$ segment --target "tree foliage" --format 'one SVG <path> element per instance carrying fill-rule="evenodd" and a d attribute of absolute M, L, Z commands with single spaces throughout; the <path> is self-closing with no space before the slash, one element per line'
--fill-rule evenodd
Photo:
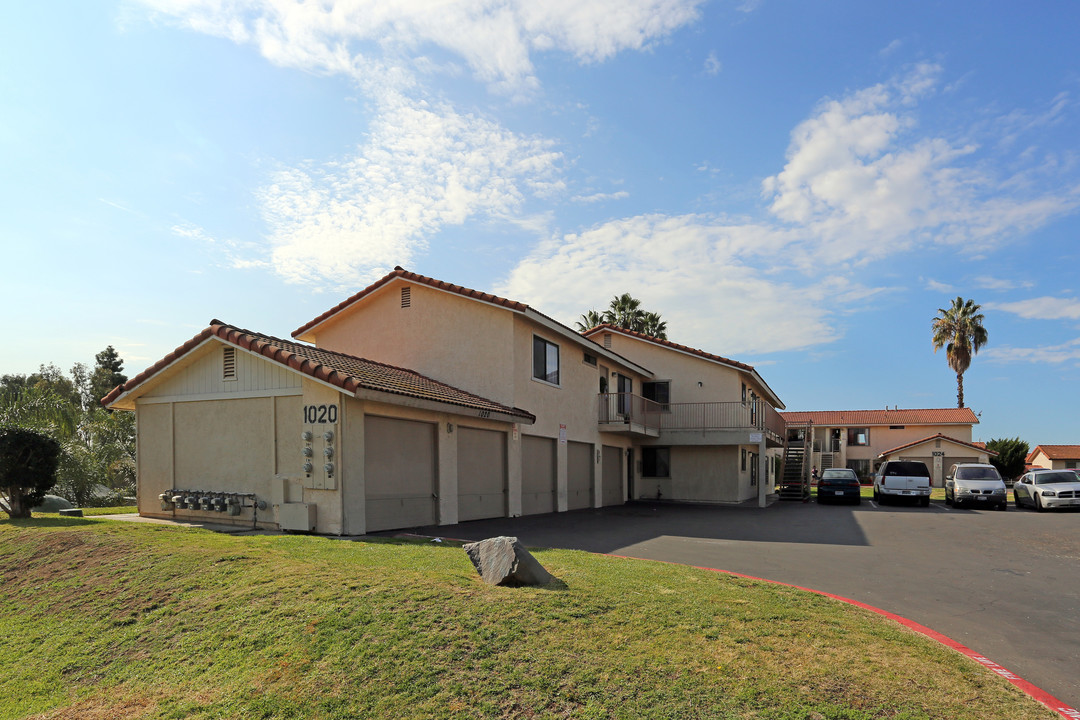
<path fill-rule="evenodd" d="M 997 457 L 990 456 L 990 463 L 996 467 L 1003 478 L 1014 479 L 1023 474 L 1026 466 L 1026 458 L 1030 451 L 1029 444 L 1018 437 L 1012 438 L 990 439 L 986 444 L 987 449 L 998 453 Z"/>
<path fill-rule="evenodd" d="M 51 437 L 39 431 L 12 426 L 0 427 L 0 508 L 12 518 L 29 518 L 33 507 L 39 504 L 55 483 L 61 451 L 61 444 Z"/>
<path fill-rule="evenodd" d="M 963 376 L 970 366 L 972 358 L 988 341 L 988 334 L 983 325 L 984 317 L 979 311 L 981 306 L 972 301 L 957 297 L 948 309 L 939 308 L 938 315 L 932 322 L 932 340 L 934 352 L 945 347 L 948 366 L 956 372 L 958 392 L 958 408 L 964 408 Z"/>
<path fill-rule="evenodd" d="M 121 372 L 123 362 L 111 346 L 97 355 L 93 372 L 81 363 L 74 365 L 69 378 L 53 365 L 43 365 L 38 373 L 27 375 L 6 375 L 0 378 L 0 426 L 37 431 L 55 440 L 60 447 L 54 492 L 81 507 L 116 503 L 116 497 L 133 494 L 135 486 L 135 437 L 134 414 L 126 412 L 110 412 L 100 406 L 100 398 L 126 379 Z"/>
<path fill-rule="evenodd" d="M 641 305 L 641 301 L 635 298 L 629 292 L 613 297 L 607 310 L 601 312 L 594 309 L 582 314 L 576 324 L 578 332 L 583 332 L 604 323 L 652 336 L 661 339 L 666 339 L 666 321 L 663 321 L 659 313 L 645 311 Z"/>

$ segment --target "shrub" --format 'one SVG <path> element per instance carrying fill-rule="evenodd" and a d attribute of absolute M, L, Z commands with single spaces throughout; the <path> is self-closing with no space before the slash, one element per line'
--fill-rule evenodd
<path fill-rule="evenodd" d="M 0 431 L 0 506 L 11 518 L 29 518 L 33 507 L 41 503 L 45 496 L 55 483 L 61 448 L 60 444 L 49 436 L 33 430 L 4 426 Z"/>

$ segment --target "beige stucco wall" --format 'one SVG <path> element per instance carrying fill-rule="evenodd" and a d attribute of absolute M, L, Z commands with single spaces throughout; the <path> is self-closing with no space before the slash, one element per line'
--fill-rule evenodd
<path fill-rule="evenodd" d="M 840 427 L 841 433 L 839 455 L 834 458 L 834 467 L 844 467 L 847 460 L 863 459 L 871 461 L 872 466 L 880 463 L 878 456 L 883 452 L 929 437 L 940 434 L 965 442 L 972 442 L 972 425 L 907 425 L 902 428 L 893 429 L 888 426 L 859 426 L 853 425 L 849 427 L 868 427 L 870 445 L 862 446 L 847 445 L 849 425 Z M 813 435 L 823 451 L 828 451 L 831 432 L 835 426 L 814 426 Z M 815 452 L 811 462 L 821 468 L 821 452 Z"/>
<path fill-rule="evenodd" d="M 357 302 L 313 331 L 318 347 L 410 369 L 438 380 L 509 406 L 514 406 L 514 379 L 516 366 L 513 341 L 513 313 L 506 309 L 425 286 L 398 279 Z M 402 308 L 401 291 L 403 287 L 410 287 L 410 307 Z"/>
<path fill-rule="evenodd" d="M 603 344 L 607 333 L 611 335 L 611 350 L 650 370 L 653 374 L 651 380 L 670 381 L 670 402 L 675 403 L 716 402 L 730 402 L 741 401 L 743 383 L 761 398 L 768 398 L 769 394 L 754 379 L 752 375 L 732 367 L 616 332 L 602 333 L 593 334 L 592 339 Z M 635 384 L 635 393 L 640 394 L 640 385 Z"/>
<path fill-rule="evenodd" d="M 1080 466 L 1079 459 L 1059 459 L 1051 460 L 1041 449 L 1036 453 L 1031 463 L 1032 466 L 1050 469 L 1069 469 Z"/>
<path fill-rule="evenodd" d="M 945 476 L 952 465 L 958 463 L 988 463 L 989 459 L 988 453 L 973 447 L 950 442 L 942 438 L 913 446 L 884 456 L 880 461 L 893 460 L 917 460 L 925 463 L 931 474 L 933 487 L 944 487 Z"/>

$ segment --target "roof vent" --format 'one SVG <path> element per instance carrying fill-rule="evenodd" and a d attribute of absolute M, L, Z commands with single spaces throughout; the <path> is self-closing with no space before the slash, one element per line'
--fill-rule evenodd
<path fill-rule="evenodd" d="M 223 380 L 237 380 L 236 369 L 235 347 L 225 347 L 223 353 Z"/>
<path fill-rule="evenodd" d="M 411 287 L 403 287 L 401 290 L 401 308 L 411 308 Z"/>
<path fill-rule="evenodd" d="M 611 349 L 612 343 L 612 337 L 611 333 L 605 333 L 603 337 L 603 346 L 607 349 Z"/>

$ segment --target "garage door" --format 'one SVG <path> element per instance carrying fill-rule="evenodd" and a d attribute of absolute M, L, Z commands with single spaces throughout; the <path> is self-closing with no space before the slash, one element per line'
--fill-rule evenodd
<path fill-rule="evenodd" d="M 435 493 L 436 482 L 435 424 L 371 416 L 366 416 L 364 421 L 365 443 L 365 471 L 366 523 L 368 532 L 436 524 L 437 519 Z"/>
<path fill-rule="evenodd" d="M 592 444 L 577 442 L 569 442 L 567 457 L 567 505 L 569 510 L 589 508 L 592 504 L 593 469 L 594 465 Z"/>
<path fill-rule="evenodd" d="M 458 519 L 463 521 L 506 516 L 506 492 L 507 474 L 506 433 L 482 429 L 462 428 L 458 426 Z"/>
<path fill-rule="evenodd" d="M 522 446 L 522 515 L 550 513 L 556 511 L 556 447 L 554 439 L 524 435 Z"/>
<path fill-rule="evenodd" d="M 623 450 L 617 447 L 603 446 L 602 453 L 603 468 L 602 475 L 602 505 L 606 506 L 623 504 L 625 499 L 623 492 Z"/>

